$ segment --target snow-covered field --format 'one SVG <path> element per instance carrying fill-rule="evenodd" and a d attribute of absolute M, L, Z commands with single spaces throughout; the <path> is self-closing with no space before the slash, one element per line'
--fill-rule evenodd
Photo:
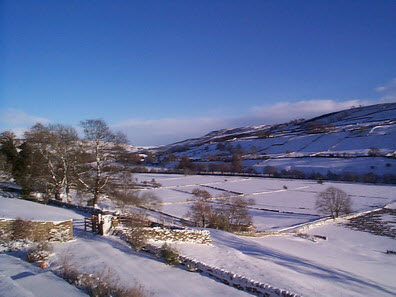
<path fill-rule="evenodd" d="M 213 197 L 228 195 L 235 196 L 240 195 L 247 198 L 253 198 L 255 202 L 250 211 L 255 227 L 260 231 L 280 229 L 312 221 L 319 218 L 320 214 L 315 210 L 315 202 L 318 194 L 330 186 L 334 186 L 346 192 L 353 199 L 353 211 L 364 211 L 383 206 L 395 200 L 396 187 L 388 185 L 376 185 L 352 183 L 330 182 L 319 184 L 315 181 L 266 178 L 252 178 L 232 176 L 211 176 L 189 175 L 157 174 L 136 174 L 135 178 L 142 182 L 154 179 L 162 185 L 159 189 L 148 189 L 162 199 L 163 203 L 161 210 L 166 213 L 179 217 L 185 217 L 191 205 L 191 201 L 194 197 L 191 193 L 194 188 L 204 189 L 211 193 Z"/>
<path fill-rule="evenodd" d="M 327 240 L 298 237 L 292 234 L 255 238 L 243 237 L 217 230 L 211 230 L 213 245 L 186 244 L 174 244 L 182 254 L 219 268 L 305 296 L 394 296 L 396 292 L 396 257 L 385 252 L 396 249 L 395 239 L 352 230 L 343 225 L 343 219 L 308 229 L 305 234 L 326 236 Z M 59 255 L 66 254 L 72 255 L 72 260 L 85 272 L 99 272 L 108 266 L 118 277 L 121 284 L 132 285 L 138 281 L 157 296 L 248 296 L 249 294 L 232 288 L 201 274 L 188 272 L 180 268 L 167 266 L 159 260 L 149 255 L 135 252 L 123 241 L 113 236 L 102 237 L 83 231 L 81 223 L 82 215 L 67 209 L 38 204 L 22 200 L 7 198 L 0 198 L 1 216 L 60 220 L 71 218 L 76 219 L 75 240 L 67 243 L 56 243 L 54 250 L 56 255 L 50 260 L 51 267 L 56 267 Z M 235 177 L 230 178 L 226 177 L 162 176 L 155 175 L 154 178 L 164 186 L 181 188 L 204 184 L 229 189 L 237 190 L 249 196 L 257 192 L 273 191 L 282 195 L 290 193 L 289 200 L 293 200 L 289 204 L 285 195 L 276 206 L 281 207 L 288 204 L 289 209 L 297 201 L 303 200 L 304 195 L 313 194 L 326 187 L 313 182 L 267 179 L 254 182 L 250 179 Z M 26 286 L 20 289 L 27 294 L 21 296 L 40 296 L 29 290 L 39 285 L 48 287 L 47 292 L 56 291 L 61 281 L 46 273 L 39 277 L 31 277 L 31 273 L 37 273 L 36 269 L 25 263 L 18 265 L 18 260 L 0 256 L 0 275 L 1 296 L 7 297 L 18 296 L 15 279 L 21 277 L 21 283 L 25 280 Z M 347 184 L 336 184 L 361 201 L 359 209 L 370 209 L 371 204 L 391 202 L 394 187 Z M 254 217 L 266 217 L 268 229 L 290 225 L 300 221 L 306 215 L 270 212 L 260 213 Z M 136 175 L 139 180 L 152 179 L 152 175 Z M 1 271 L 16 264 L 15 273 Z M 177 208 L 189 204 L 168 204 Z M 387 215 L 384 219 L 391 221 L 394 217 Z M 288 191 L 283 191 L 283 184 L 288 185 Z M 80 292 L 68 296 L 81 296 Z"/>

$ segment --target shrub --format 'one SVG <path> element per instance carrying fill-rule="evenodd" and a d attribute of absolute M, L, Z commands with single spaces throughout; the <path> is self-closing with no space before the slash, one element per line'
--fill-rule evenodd
<path fill-rule="evenodd" d="M 77 286 L 81 288 L 87 292 L 89 296 L 94 297 L 143 297 L 152 295 L 146 291 L 143 285 L 136 285 L 132 287 L 128 288 L 123 286 L 119 284 L 119 280 L 115 277 L 114 272 L 108 268 L 103 270 L 104 271 L 97 275 L 89 274 L 79 274 L 75 282 Z"/>
<path fill-rule="evenodd" d="M 363 182 L 368 183 L 374 183 L 378 182 L 379 178 L 378 176 L 372 173 L 368 173 L 363 175 Z"/>
<path fill-rule="evenodd" d="M 123 224 L 127 227 L 127 241 L 137 252 L 141 250 L 145 246 L 147 242 L 147 237 L 146 233 L 144 229 L 147 225 L 147 221 L 146 216 L 140 213 L 137 212 L 133 213 L 128 213 L 128 214 Z"/>
<path fill-rule="evenodd" d="M 127 238 L 127 242 L 138 252 L 146 245 L 147 241 L 147 237 L 142 227 L 134 227 L 128 229 Z"/>
<path fill-rule="evenodd" d="M 4 242 L 9 240 L 9 233 L 4 229 L 6 228 L 2 229 L 4 228 L 0 228 L 0 242 Z"/>
<path fill-rule="evenodd" d="M 368 155 L 373 157 L 380 156 L 380 149 L 376 147 L 371 147 L 369 150 Z"/>
<path fill-rule="evenodd" d="M 323 180 L 324 178 L 322 174 L 317 172 L 316 173 L 312 173 L 310 177 L 311 179 L 318 180 Z"/>
<path fill-rule="evenodd" d="M 58 258 L 58 262 L 60 266 L 59 272 L 60 276 L 61 277 L 67 281 L 67 282 L 72 283 L 76 280 L 79 273 L 77 269 L 77 263 L 75 262 L 74 255 L 69 251 L 65 251 L 59 255 Z"/>
<path fill-rule="evenodd" d="M 27 239 L 32 239 L 33 236 L 32 231 L 32 222 L 30 221 L 24 220 L 20 218 L 17 218 L 12 224 L 12 240 Z"/>
<path fill-rule="evenodd" d="M 180 257 L 178 251 L 165 243 L 165 244 L 162 245 L 161 250 L 161 255 L 164 259 L 167 264 L 172 265 L 176 265 L 180 263 Z"/>
<path fill-rule="evenodd" d="M 383 182 L 385 183 L 392 184 L 396 184 L 396 175 L 390 174 L 387 174 L 383 175 Z"/>
<path fill-rule="evenodd" d="M 87 292 L 89 296 L 94 297 L 145 297 L 153 295 L 148 291 L 147 291 L 143 285 L 137 284 L 131 287 L 125 287 L 119 284 L 119 278 L 113 270 L 108 267 L 104 267 L 99 274 L 93 274 L 83 273 L 82 274 L 74 260 L 74 256 L 70 252 L 66 251 L 59 258 L 60 269 L 59 272 L 61 277 L 70 283 Z"/>
<path fill-rule="evenodd" d="M 220 213 L 221 214 L 214 213 L 210 218 L 210 222 L 208 227 L 211 228 L 218 229 L 222 230 L 229 231 L 231 230 L 230 221 L 228 217 L 224 214 Z"/>
<path fill-rule="evenodd" d="M 28 262 L 32 263 L 34 262 L 43 261 L 47 260 L 52 251 L 52 245 L 47 242 L 42 242 L 38 244 L 27 253 L 27 258 Z"/>

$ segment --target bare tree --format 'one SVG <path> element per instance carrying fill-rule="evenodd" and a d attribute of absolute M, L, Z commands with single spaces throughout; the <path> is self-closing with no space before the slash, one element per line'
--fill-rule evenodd
<path fill-rule="evenodd" d="M 136 185 L 133 176 L 130 172 L 124 171 L 117 175 L 117 182 L 114 186 L 113 190 L 109 195 L 112 200 L 114 200 L 117 205 L 123 213 L 126 213 L 126 207 L 130 205 L 133 206 L 142 206 L 147 207 L 153 209 L 160 209 L 162 201 L 157 195 L 150 191 L 140 191 L 136 190 Z"/>
<path fill-rule="evenodd" d="M 100 119 L 92 119 L 81 122 L 84 132 L 86 143 L 86 147 L 88 151 L 92 156 L 92 160 L 93 162 L 84 166 L 79 179 L 80 189 L 93 195 L 92 203 L 93 205 L 97 204 L 100 194 L 107 194 L 112 192 L 114 188 L 111 182 L 111 177 L 119 172 L 115 163 L 120 154 L 124 152 L 122 145 L 127 143 L 127 139 L 125 135 L 120 132 L 112 132 L 106 123 Z"/>
<path fill-rule="evenodd" d="M 202 199 L 207 200 L 211 198 L 211 195 L 208 191 L 197 188 L 196 188 L 192 190 L 192 194 L 197 198 L 201 198 Z"/>
<path fill-rule="evenodd" d="M 252 217 L 253 216 L 249 215 L 248 208 L 250 205 L 254 205 L 255 202 L 254 199 L 245 199 L 241 197 L 236 198 L 224 199 L 219 200 L 219 206 L 215 209 L 211 218 L 210 226 L 214 228 L 222 229 L 228 231 L 240 231 L 245 230 L 251 226 L 252 226 Z"/>
<path fill-rule="evenodd" d="M 231 166 L 231 171 L 234 172 L 242 172 L 244 167 L 241 156 L 239 154 L 235 153 L 234 153 L 232 157 Z"/>
<path fill-rule="evenodd" d="M 238 198 L 231 199 L 230 204 L 229 202 L 228 212 L 231 225 L 232 226 L 239 231 L 242 228 L 248 226 L 252 224 L 252 217 L 249 215 L 248 210 L 248 205 L 252 205 L 256 202 L 252 199 L 247 200 L 241 197 L 236 197 Z"/>
<path fill-rule="evenodd" d="M 139 204 L 141 206 L 145 206 L 154 209 L 160 209 L 161 207 L 162 200 L 157 195 L 152 192 L 141 192 L 138 197 L 139 197 Z"/>
<path fill-rule="evenodd" d="M 274 166 L 267 165 L 266 167 L 265 165 L 263 172 L 264 174 L 268 174 L 269 176 L 273 176 L 277 175 L 278 171 L 277 168 L 273 167 Z"/>
<path fill-rule="evenodd" d="M 128 190 L 126 191 L 116 191 L 111 194 L 111 196 L 123 213 L 127 212 L 126 211 L 126 207 L 130 205 L 133 206 L 140 206 L 147 207 L 153 209 L 160 209 L 162 200 L 152 192 L 146 192 L 140 193 L 135 190 Z"/>
<path fill-rule="evenodd" d="M 255 203 L 253 199 L 246 200 L 246 199 L 240 197 L 234 198 L 230 198 L 227 196 L 222 199 L 217 200 L 217 205 L 215 208 L 211 201 L 212 196 L 208 191 L 197 188 L 192 191 L 192 193 L 195 197 L 194 201 L 190 208 L 189 212 L 187 214 L 198 227 L 207 227 L 220 229 L 228 231 L 240 231 L 252 226 L 252 218 L 248 212 L 248 206 Z"/>
<path fill-rule="evenodd" d="M 183 155 L 179 162 L 179 164 L 175 167 L 178 169 L 182 169 L 185 175 L 189 174 L 195 170 L 195 164 L 190 160 L 189 156 L 185 155 Z"/>
<path fill-rule="evenodd" d="M 211 196 L 209 192 L 197 188 L 192 191 L 192 193 L 195 197 L 195 199 L 189 210 L 187 214 L 198 227 L 205 227 L 209 224 L 210 218 L 212 215 L 212 208 L 209 202 Z"/>
<path fill-rule="evenodd" d="M 330 215 L 333 219 L 338 217 L 341 214 L 347 214 L 352 212 L 352 201 L 349 195 L 345 192 L 335 187 L 329 187 L 324 191 L 318 194 L 316 202 L 316 209 L 320 212 L 324 214 Z"/>

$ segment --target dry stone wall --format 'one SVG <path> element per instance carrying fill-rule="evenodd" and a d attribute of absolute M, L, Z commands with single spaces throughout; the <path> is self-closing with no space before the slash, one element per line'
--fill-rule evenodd
<path fill-rule="evenodd" d="M 152 228 L 145 227 L 141 228 L 141 229 L 149 241 L 156 242 L 180 242 L 200 244 L 211 244 L 210 232 L 206 230 L 184 229 L 171 229 L 156 227 Z M 119 236 L 123 239 L 126 240 L 128 236 L 128 228 L 124 228 L 115 228 L 112 234 Z"/>
<path fill-rule="evenodd" d="M 34 241 L 49 241 L 53 242 L 58 241 L 62 242 L 71 240 L 74 238 L 73 233 L 73 221 L 71 220 L 57 222 L 43 221 L 30 221 L 18 219 L 0 219 L 0 241 L 9 241 L 17 239 L 28 239 Z"/>
<path fill-rule="evenodd" d="M 183 242 L 201 244 L 210 244 L 211 242 L 210 232 L 206 230 L 184 229 L 169 229 L 156 227 L 154 228 L 143 228 L 145 234 L 150 240 L 155 241 L 178 242 Z"/>

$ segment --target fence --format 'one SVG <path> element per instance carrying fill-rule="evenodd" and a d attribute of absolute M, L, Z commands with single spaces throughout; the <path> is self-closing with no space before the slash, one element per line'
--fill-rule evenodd
<path fill-rule="evenodd" d="M 84 220 L 84 229 L 86 232 L 88 228 L 91 229 L 92 232 L 99 233 L 99 224 L 98 217 L 97 215 L 93 215 L 90 217 L 85 217 Z"/>

